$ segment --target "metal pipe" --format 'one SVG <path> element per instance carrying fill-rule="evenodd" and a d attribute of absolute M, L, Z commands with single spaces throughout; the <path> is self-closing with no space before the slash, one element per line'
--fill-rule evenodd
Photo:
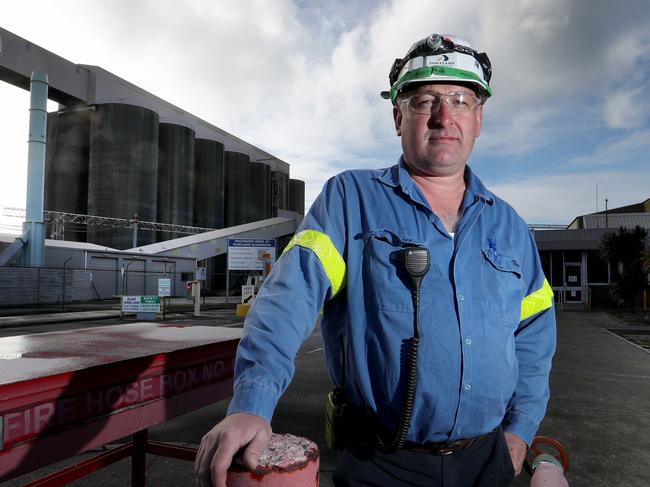
<path fill-rule="evenodd" d="M 68 262 L 73 258 L 71 257 L 70 257 L 64 262 L 63 267 L 63 286 L 62 307 L 62 311 L 65 311 L 65 300 L 66 280 L 66 266 Z"/>
<path fill-rule="evenodd" d="M 131 260 L 124 268 L 123 279 L 122 287 L 123 291 L 123 295 L 128 295 L 128 270 L 129 266 L 135 262 L 135 260 Z"/>
<path fill-rule="evenodd" d="M 43 263 L 45 232 L 45 226 L 43 221 L 44 199 L 44 178 L 45 156 L 47 124 L 47 109 L 48 79 L 46 73 L 32 72 L 30 88 L 30 110 L 28 152 L 28 170 L 27 189 L 25 230 L 29 230 L 29 237 L 23 257 L 23 261 L 26 266 L 42 267 Z"/>

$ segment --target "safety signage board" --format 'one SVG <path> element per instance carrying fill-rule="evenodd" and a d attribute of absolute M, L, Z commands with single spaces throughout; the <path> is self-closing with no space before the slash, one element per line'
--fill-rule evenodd
<path fill-rule="evenodd" d="M 161 296 L 122 296 L 122 311 L 126 313 L 159 313 L 160 311 Z"/>
<path fill-rule="evenodd" d="M 271 264 L 275 262 L 277 245 L 276 239 L 228 239 L 228 270 L 263 270 L 263 254 L 269 254 Z"/>
<path fill-rule="evenodd" d="M 207 277 L 207 268 L 205 267 L 197 267 L 195 270 L 195 280 L 200 281 L 206 281 Z"/>
<path fill-rule="evenodd" d="M 255 295 L 255 286 L 253 285 L 243 285 L 242 288 L 242 304 L 251 304 L 254 299 Z"/>
<path fill-rule="evenodd" d="M 169 278 L 159 278 L 158 281 L 158 296 L 164 297 L 168 297 L 171 296 L 171 279 Z"/>

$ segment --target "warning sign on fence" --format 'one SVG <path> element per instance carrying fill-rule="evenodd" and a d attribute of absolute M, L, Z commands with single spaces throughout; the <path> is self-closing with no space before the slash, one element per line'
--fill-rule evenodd
<path fill-rule="evenodd" d="M 160 311 L 161 296 L 122 296 L 122 312 L 127 313 L 159 313 Z"/>

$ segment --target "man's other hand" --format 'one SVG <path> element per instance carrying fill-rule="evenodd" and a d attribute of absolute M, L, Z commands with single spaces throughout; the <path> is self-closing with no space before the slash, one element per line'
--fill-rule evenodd
<path fill-rule="evenodd" d="M 527 444 L 521 438 L 514 434 L 506 431 L 504 434 L 516 476 L 520 474 L 524 460 L 525 460 L 527 451 Z"/>
<path fill-rule="evenodd" d="M 259 458 L 269 442 L 272 430 L 269 423 L 262 417 L 247 413 L 236 413 L 228 416 L 214 427 L 202 438 L 195 461 L 195 471 L 198 487 L 226 487 L 226 477 L 233 458 L 238 451 L 245 447 L 243 458 L 245 466 L 251 470 L 257 467 Z"/>

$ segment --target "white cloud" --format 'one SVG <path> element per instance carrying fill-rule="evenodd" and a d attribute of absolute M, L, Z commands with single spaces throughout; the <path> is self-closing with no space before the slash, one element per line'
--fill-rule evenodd
<path fill-rule="evenodd" d="M 647 104 L 645 93 L 640 89 L 620 92 L 615 92 L 605 98 L 604 116 L 606 122 L 609 127 L 619 129 L 633 129 L 642 126 L 647 110 Z"/>
<path fill-rule="evenodd" d="M 387 166 L 400 154 L 399 140 L 394 134 L 390 104 L 377 95 L 388 86 L 388 71 L 394 59 L 402 56 L 414 41 L 432 32 L 455 33 L 492 57 L 495 96 L 488 102 L 484 131 L 477 146 L 477 153 L 534 163 L 540 157 L 535 153 L 571 138 L 578 146 L 582 136 L 602 129 L 620 150 L 638 144 L 634 157 L 645 147 L 640 139 L 647 128 L 648 105 L 637 103 L 648 90 L 650 39 L 646 0 L 629 0 L 622 5 L 604 0 L 511 0 L 443 2 L 435 5 L 419 0 L 310 3 L 302 0 L 232 0 L 138 1 L 62 0 L 56 1 L 15 2 L 3 12 L 2 26 L 73 62 L 98 65 L 291 163 L 291 177 L 305 180 L 308 205 L 327 178 L 345 167 Z M 587 145 L 569 165 L 593 167 L 625 157 L 604 145 L 596 150 Z M 1 127 L 2 156 L 24 136 Z M 4 104 L 2 109 L 12 117 L 20 108 Z M 564 161 L 548 161 L 551 171 Z M 606 133 L 608 128 L 618 128 L 615 134 Z M 0 116 L 0 124 L 13 125 Z M 38 16 L 28 15 L 37 8 Z"/>
<path fill-rule="evenodd" d="M 29 93 L 23 90 L 4 83 L 0 83 L 0 97 L 2 101 L 2 112 L 11 116 L 0 116 L 0 166 L 3 175 L 0 179 L 0 206 L 25 207 L 25 199 L 27 168 L 27 147 L 29 119 Z"/>
<path fill-rule="evenodd" d="M 563 166 L 565 169 L 585 168 L 589 167 L 594 168 L 608 166 L 614 166 L 619 167 L 624 164 L 632 162 L 642 163 L 642 168 L 648 168 L 646 162 L 650 153 L 650 129 L 646 129 L 624 134 L 621 136 L 609 138 L 601 144 L 591 148 L 585 148 L 583 155 L 567 161 Z M 641 179 L 646 181 L 650 193 L 650 171 L 645 170 L 645 174 L 640 175 Z"/>
<path fill-rule="evenodd" d="M 608 208 L 614 208 L 644 201 L 650 196 L 648 192 L 649 185 L 648 176 L 642 173 L 617 171 L 605 172 L 586 171 L 579 173 L 552 175 L 500 182 L 488 183 L 489 188 L 496 194 L 510 203 L 528 223 L 545 223 L 568 224 L 578 215 L 592 213 L 604 209 L 604 199 L 608 198 Z M 595 199 L 598 192 L 598 201 Z"/>

